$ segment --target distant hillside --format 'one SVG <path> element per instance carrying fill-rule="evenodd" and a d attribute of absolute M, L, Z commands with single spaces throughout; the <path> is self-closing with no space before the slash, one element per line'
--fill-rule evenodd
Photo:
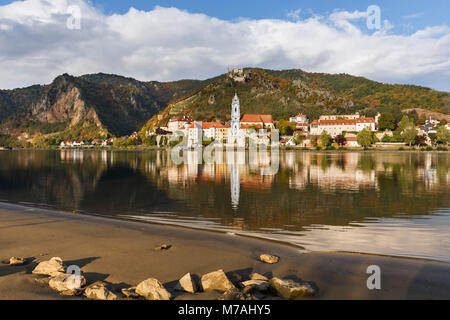
<path fill-rule="evenodd" d="M 54 143 L 66 139 L 91 139 L 101 137 L 126 135 L 138 130 L 153 116 L 165 108 L 169 102 L 183 96 L 188 96 L 203 86 L 204 81 L 186 80 L 169 83 L 149 82 L 141 82 L 134 79 L 114 75 L 98 74 L 75 77 L 65 74 L 56 78 L 50 85 L 42 86 L 37 86 L 21 89 L 0 91 L 0 134 L 19 137 L 29 141 L 40 139 L 48 140 Z"/>
<path fill-rule="evenodd" d="M 88 139 L 127 135 L 134 131 L 146 131 L 149 127 L 165 126 L 170 117 L 181 114 L 205 121 L 213 120 L 226 121 L 230 120 L 230 106 L 233 95 L 237 93 L 241 101 L 241 113 L 272 114 L 275 120 L 286 119 L 290 116 L 303 112 L 312 120 L 323 114 L 342 114 L 359 112 L 372 117 L 376 112 L 391 111 L 398 119 L 404 110 L 416 108 L 450 115 L 450 94 L 418 86 L 381 84 L 364 78 L 341 74 L 336 75 L 312 73 L 308 73 L 301 70 L 287 70 L 281 71 L 247 68 L 241 72 L 224 74 L 208 80 L 185 80 L 164 83 L 155 81 L 145 82 L 120 76 L 100 73 L 75 77 L 65 74 L 58 77 L 49 85 L 39 85 L 13 90 L 0 90 L 0 140 L 8 140 L 18 138 L 22 141 L 56 144 L 65 139 Z"/>
<path fill-rule="evenodd" d="M 400 118 L 403 109 L 419 108 L 450 114 L 450 94 L 445 92 L 439 92 L 419 86 L 382 84 L 364 78 L 341 74 L 336 75 L 312 73 L 296 70 L 277 71 L 260 69 L 244 69 L 243 76 L 238 74 L 225 74 L 214 79 L 208 85 L 189 97 L 170 105 L 156 118 L 151 119 L 143 129 L 154 126 L 163 125 L 172 115 L 183 114 L 189 115 L 196 119 L 206 121 L 217 120 L 228 121 L 230 117 L 230 104 L 235 91 L 239 96 L 241 103 L 241 113 L 249 113 L 272 114 L 275 120 L 286 119 L 290 116 L 300 113 L 305 113 L 311 119 L 316 119 L 323 114 L 342 114 L 360 112 L 368 116 L 374 116 L 377 112 L 390 111 Z"/>

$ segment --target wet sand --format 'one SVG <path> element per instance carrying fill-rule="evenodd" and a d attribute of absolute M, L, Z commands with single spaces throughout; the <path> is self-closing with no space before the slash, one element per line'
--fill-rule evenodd
<path fill-rule="evenodd" d="M 111 283 L 117 288 L 135 285 L 150 277 L 157 278 L 170 289 L 178 279 L 188 272 L 199 276 L 222 268 L 227 273 L 237 272 L 244 276 L 253 272 L 264 273 L 270 272 L 277 277 L 296 277 L 313 283 L 320 291 L 314 299 L 450 299 L 450 264 L 442 262 L 347 253 L 301 253 L 297 248 L 262 240 L 217 233 L 74 214 L 0 203 L 0 261 L 4 262 L 13 256 L 28 258 L 30 263 L 16 268 L 0 262 L 0 300 L 69 299 L 61 296 L 44 285 L 36 283 L 31 271 L 38 263 L 56 256 L 61 257 L 67 264 L 80 266 L 90 283 L 101 280 Z M 366 285 L 367 277 L 366 270 L 369 265 L 378 265 L 381 269 L 381 290 L 368 290 Z M 281 261 L 274 265 L 263 264 L 257 259 L 262 252 L 281 256 Z M 202 293 L 197 295 L 177 294 L 176 299 L 217 299 L 218 293 Z M 173 245 L 169 251 L 159 251 L 154 249 L 164 243 Z"/>

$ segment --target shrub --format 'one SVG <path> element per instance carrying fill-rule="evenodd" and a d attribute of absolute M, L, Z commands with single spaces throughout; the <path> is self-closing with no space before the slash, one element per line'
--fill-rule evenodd
<path fill-rule="evenodd" d="M 399 151 L 403 151 L 406 150 L 402 147 L 401 147 L 397 150 Z"/>
<path fill-rule="evenodd" d="M 434 149 L 430 146 L 429 145 L 426 149 L 426 151 L 433 151 Z"/>
<path fill-rule="evenodd" d="M 437 151 L 447 151 L 449 150 L 445 147 L 439 146 L 438 148 L 437 146 Z"/>

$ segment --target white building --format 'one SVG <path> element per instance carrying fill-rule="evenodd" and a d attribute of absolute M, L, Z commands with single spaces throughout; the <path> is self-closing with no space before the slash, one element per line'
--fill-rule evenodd
<path fill-rule="evenodd" d="M 290 117 L 289 121 L 292 122 L 294 122 L 298 124 L 304 124 L 308 123 L 308 119 L 307 116 L 303 114 L 300 114 L 294 117 Z"/>
<path fill-rule="evenodd" d="M 361 118 L 359 114 L 357 113 L 353 115 L 324 115 L 320 116 L 319 120 L 353 120 Z"/>
<path fill-rule="evenodd" d="M 310 133 L 313 135 L 321 135 L 325 130 L 330 136 L 334 137 L 340 135 L 344 132 L 360 132 L 366 128 L 374 132 L 376 131 L 376 124 L 374 118 L 358 118 L 356 119 L 328 120 L 317 120 L 311 123 L 310 128 Z"/>
<path fill-rule="evenodd" d="M 187 116 L 181 116 L 170 119 L 167 127 L 168 131 L 172 132 L 181 131 L 186 131 L 189 127 L 194 121 L 191 117 Z"/>

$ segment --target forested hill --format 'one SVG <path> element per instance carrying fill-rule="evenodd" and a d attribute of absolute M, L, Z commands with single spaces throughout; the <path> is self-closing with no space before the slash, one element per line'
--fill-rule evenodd
<path fill-rule="evenodd" d="M 145 82 L 120 76 L 100 73 L 75 77 L 65 74 L 58 77 L 49 85 L 39 85 L 13 90 L 0 90 L 0 135 L 30 143 L 46 141 L 50 144 L 58 144 L 59 141 L 68 139 L 87 140 L 106 137 L 127 135 L 140 129 L 145 130 L 150 127 L 166 125 L 169 118 L 175 115 L 189 115 L 198 120 L 211 120 L 228 121 L 230 117 L 230 106 L 233 95 L 237 93 L 241 101 L 241 113 L 272 114 L 275 120 L 285 119 L 299 113 L 305 113 L 311 119 L 316 119 L 322 114 L 342 114 L 360 112 L 368 116 L 372 116 L 379 112 L 389 111 L 398 116 L 406 109 L 419 108 L 441 113 L 450 114 L 450 94 L 418 86 L 381 84 L 364 78 L 343 74 L 333 75 L 329 74 L 309 73 L 299 70 L 287 70 L 279 71 L 248 68 L 241 71 L 228 73 L 206 80 L 184 80 L 172 82 Z"/>
<path fill-rule="evenodd" d="M 272 114 L 275 120 L 286 119 L 290 116 L 300 113 L 305 113 L 311 119 L 315 119 L 324 114 L 343 114 L 359 112 L 372 117 L 378 112 L 388 111 L 401 118 L 401 110 L 419 108 L 450 114 L 450 94 L 446 92 L 439 92 L 428 88 L 408 85 L 396 85 L 384 84 L 369 80 L 365 78 L 342 74 L 333 75 L 329 74 L 309 73 L 299 70 L 290 70 L 278 71 L 249 68 L 243 70 L 243 74 L 231 72 L 218 77 L 199 91 L 185 99 L 169 105 L 160 115 L 159 120 L 155 118 L 151 119 L 146 127 L 161 125 L 174 115 L 181 114 L 189 115 L 198 120 L 209 121 L 213 120 L 226 121 L 230 119 L 230 106 L 233 95 L 237 93 L 241 102 L 241 113 Z"/>

